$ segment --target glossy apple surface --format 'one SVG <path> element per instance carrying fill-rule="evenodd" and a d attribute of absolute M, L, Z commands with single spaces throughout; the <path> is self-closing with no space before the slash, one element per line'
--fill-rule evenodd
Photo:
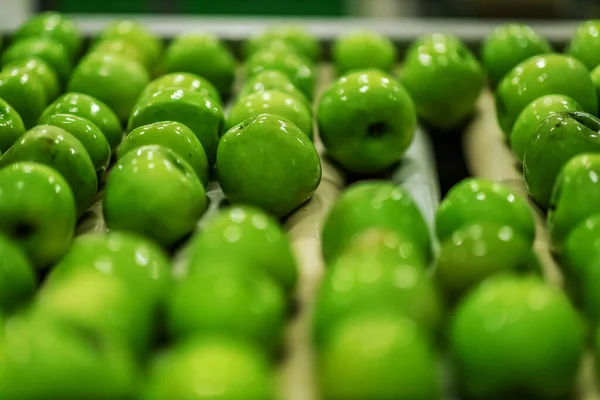
<path fill-rule="evenodd" d="M 22 120 L 20 116 L 14 108 L 4 100 L 0 98 L 0 152 L 4 152 L 10 148 L 19 138 L 25 131 L 25 128 Z"/>
<path fill-rule="evenodd" d="M 2 69 L 10 74 L 17 74 L 21 71 L 26 71 L 38 77 L 42 82 L 46 90 L 46 96 L 48 101 L 54 101 L 59 95 L 61 91 L 58 77 L 55 71 L 48 63 L 41 59 L 36 57 L 31 57 L 27 58 L 23 58 L 7 64 Z"/>
<path fill-rule="evenodd" d="M 0 97 L 12 106 L 20 116 L 26 129 L 28 129 L 36 125 L 38 119 L 42 113 L 48 102 L 47 93 L 43 81 L 34 74 L 23 70 L 0 71 Z"/>
<path fill-rule="evenodd" d="M 41 37 L 29 37 L 14 42 L 2 53 L 2 61 L 3 65 L 26 58 L 37 57 L 48 63 L 58 76 L 61 83 L 64 84 L 67 80 L 72 70 L 73 64 L 71 60 L 71 56 L 65 46 L 61 43 L 53 39 Z"/>
<path fill-rule="evenodd" d="M 146 86 L 140 97 L 150 95 L 162 90 L 178 88 L 197 92 L 220 104 L 221 104 L 221 99 L 219 93 L 214 85 L 209 81 L 207 79 L 195 74 L 187 72 L 172 72 L 174 73 L 169 73 L 155 79 Z"/>
<path fill-rule="evenodd" d="M 359 30 L 343 35 L 337 38 L 333 45 L 332 53 L 333 61 L 336 70 L 339 75 L 343 75 L 351 71 L 376 68 L 386 72 L 391 72 L 396 63 L 397 55 L 395 46 L 391 40 L 384 36 L 372 31 L 364 30 Z"/>
<path fill-rule="evenodd" d="M 72 58 L 76 57 L 81 49 L 82 41 L 82 36 L 75 22 L 63 14 L 55 12 L 42 12 L 31 17 L 18 28 L 14 33 L 13 40 L 19 40 L 23 38 L 34 37 L 46 37 L 51 38 L 63 44 L 67 49 Z"/>

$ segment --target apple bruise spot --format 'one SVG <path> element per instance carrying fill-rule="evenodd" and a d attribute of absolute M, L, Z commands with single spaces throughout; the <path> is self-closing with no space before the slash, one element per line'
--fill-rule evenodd
<path fill-rule="evenodd" d="M 386 132 L 387 130 L 387 126 L 385 123 L 381 122 L 377 122 L 372 124 L 368 126 L 367 131 L 369 137 L 372 138 L 379 138 L 383 136 Z"/>

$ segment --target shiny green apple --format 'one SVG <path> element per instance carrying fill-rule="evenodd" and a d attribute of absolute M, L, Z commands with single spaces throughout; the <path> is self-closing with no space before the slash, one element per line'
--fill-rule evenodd
<path fill-rule="evenodd" d="M 600 20 L 588 20 L 580 23 L 573 35 L 566 49 L 567 53 L 581 61 L 590 71 L 600 64 L 600 57 L 598 54 L 600 51 Z"/>
<path fill-rule="evenodd" d="M 14 108 L 0 97 L 0 152 L 4 152 L 10 148 L 21 136 L 26 131 L 22 120 L 20 116 Z"/>
<path fill-rule="evenodd" d="M 116 20 L 108 24 L 100 33 L 95 41 L 101 41 L 111 39 L 121 39 L 129 41 L 143 52 L 150 65 L 155 65 L 162 53 L 163 47 L 161 40 L 138 21 L 123 19 L 125 20 Z"/>
<path fill-rule="evenodd" d="M 565 238 L 563 248 L 560 257 L 560 266 L 567 280 L 573 280 L 576 286 L 583 281 L 587 271 L 590 267 L 591 262 L 600 257 L 600 213 L 595 213 L 576 225 Z"/>
<path fill-rule="evenodd" d="M 0 97 L 12 106 L 20 116 L 26 128 L 28 129 L 36 125 L 38 119 L 48 103 L 47 92 L 42 80 L 38 76 L 33 73 L 19 69 L 19 70 L 4 71 L 0 72 Z"/>
<path fill-rule="evenodd" d="M 32 263 L 17 243 L 10 240 L 4 233 L 0 233 L 0 309 L 4 315 L 9 313 L 22 306 L 33 297 L 37 284 L 37 278 L 34 273 L 34 267 Z"/>
<path fill-rule="evenodd" d="M 217 103 L 221 104 L 221 99 L 219 93 L 214 85 L 209 81 L 207 79 L 195 74 L 187 72 L 173 72 L 157 78 L 147 85 L 140 97 L 146 96 L 150 96 L 155 93 L 167 89 L 183 89 L 200 93 L 204 96 L 209 98 Z"/>
<path fill-rule="evenodd" d="M 59 42 L 53 39 L 41 37 L 29 37 L 13 42 L 2 54 L 2 64 L 4 65 L 26 58 L 37 57 L 43 60 L 54 70 L 62 84 L 66 83 L 73 67 L 71 56 L 68 51 L 66 46 Z"/>
<path fill-rule="evenodd" d="M 284 41 L 294 48 L 299 53 L 313 62 L 318 62 L 321 55 L 321 50 L 320 45 L 316 38 L 312 35 L 303 27 L 299 25 L 289 24 L 282 24 L 273 26 L 252 37 L 244 43 L 244 54 L 248 57 L 270 45 L 268 44 L 277 41 Z"/>
<path fill-rule="evenodd" d="M 388 38 L 373 31 L 363 30 L 358 30 L 343 35 L 337 38 L 333 44 L 332 53 L 333 63 L 337 73 L 343 75 L 352 71 L 376 68 L 386 72 L 391 72 L 395 65 L 397 58 L 396 48 L 393 42 Z"/>
<path fill-rule="evenodd" d="M 26 71 L 38 77 L 42 82 L 46 90 L 46 97 L 48 101 L 54 101 L 59 95 L 61 91 L 58 77 L 55 72 L 49 64 L 41 59 L 36 57 L 31 57 L 27 58 L 23 58 L 7 64 L 2 69 L 10 74 L 17 74 L 21 71 Z"/>
<path fill-rule="evenodd" d="M 149 59 L 147 54 L 133 42 L 124 38 L 116 37 L 101 40 L 94 44 L 92 46 L 88 51 L 87 56 L 93 53 L 98 54 L 109 54 L 123 57 L 136 62 L 144 66 L 147 72 L 151 74 L 154 68 L 153 61 Z"/>
<path fill-rule="evenodd" d="M 14 33 L 13 40 L 18 40 L 31 37 L 46 37 L 51 38 L 63 44 L 67 49 L 72 59 L 76 57 L 80 51 L 83 39 L 80 31 L 75 22 L 64 14 L 53 12 L 42 12 L 31 17 L 21 25 Z"/>
<path fill-rule="evenodd" d="M 304 94 L 293 84 L 291 79 L 287 75 L 280 71 L 276 70 L 265 70 L 249 78 L 244 82 L 238 92 L 238 97 L 243 97 L 258 92 L 262 92 L 275 89 L 286 93 L 302 101 L 312 111 L 312 104 Z"/>

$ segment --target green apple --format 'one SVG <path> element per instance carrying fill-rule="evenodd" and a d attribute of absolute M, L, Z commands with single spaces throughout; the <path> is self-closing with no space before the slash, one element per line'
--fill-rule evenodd
<path fill-rule="evenodd" d="M 4 315 L 25 304 L 28 300 L 32 298 L 37 286 L 37 279 L 34 273 L 34 267 L 26 255 L 18 245 L 10 240 L 5 234 L 0 233 L 0 309 Z"/>
<path fill-rule="evenodd" d="M 151 363 L 148 380 L 143 386 L 141 400 L 188 399 L 235 400 L 262 400 L 274 398 L 274 376 L 266 357 L 255 347 L 248 343 L 224 336 L 218 337 L 198 336 L 178 343 L 173 347 L 159 354 Z"/>
<path fill-rule="evenodd" d="M 591 78 L 593 83 L 596 90 L 597 96 L 600 105 L 600 64 L 599 66 L 593 69 L 590 75 Z"/>
<path fill-rule="evenodd" d="M 34 126 L 46 106 L 48 102 L 46 89 L 43 83 L 38 76 L 33 73 L 18 69 L 20 70 L 4 71 L 0 72 L 0 97 L 12 106 L 20 116 L 26 128 L 30 128 Z"/>
<path fill-rule="evenodd" d="M 317 112 L 317 119 L 320 137 L 326 147 L 328 154 L 345 168 L 355 173 L 368 174 L 380 172 L 400 161 L 412 141 L 416 125 L 415 107 L 407 91 L 391 76 L 376 70 L 351 73 L 338 79 L 327 88 L 319 100 Z"/>
<path fill-rule="evenodd" d="M 564 113 L 552 114 L 542 122 L 529 142 L 524 155 L 523 168 L 525 181 L 530 194 L 537 204 L 546 210 L 550 205 L 552 190 L 561 169 L 571 158 L 579 154 L 600 150 L 600 120 L 589 114 L 578 112 L 568 112 Z"/>
<path fill-rule="evenodd" d="M 146 53 L 134 43 L 124 38 L 115 37 L 115 38 L 104 39 L 94 44 L 88 52 L 87 54 L 110 54 L 126 58 L 135 61 L 144 66 L 148 73 L 152 73 L 154 68 L 153 61 L 149 59 Z"/>
<path fill-rule="evenodd" d="M 225 195 L 232 204 L 240 203 L 256 206 L 279 217 L 286 216 L 311 198 L 320 183 L 321 177 L 321 162 L 315 146 L 303 132 L 287 119 L 274 115 L 262 114 L 246 120 L 227 131 L 221 139 L 217 150 L 216 165 L 220 185 Z"/>
<path fill-rule="evenodd" d="M 124 155 L 113 167 L 106 183 L 104 197 L 103 212 L 107 227 L 112 230 L 133 232 L 154 240 L 165 247 L 173 245 L 193 231 L 197 222 L 207 208 L 207 199 L 203 185 L 190 165 L 182 158 L 170 149 L 160 146 L 143 146 Z"/>
<path fill-rule="evenodd" d="M 510 72 L 513 68 L 523 61 L 533 56 L 552 52 L 552 48 L 549 42 L 528 25 L 517 23 L 506 23 L 498 26 L 483 40 L 481 53 L 482 61 L 492 86 L 496 86 L 506 74 Z"/>
<path fill-rule="evenodd" d="M 588 217 L 573 228 L 565 238 L 563 249 L 560 255 L 560 265 L 567 278 L 576 281 L 576 283 L 580 282 L 584 279 L 586 272 L 590 267 L 591 262 L 600 257 L 600 213 L 596 213 Z"/>
<path fill-rule="evenodd" d="M 579 279 L 576 283 L 578 291 L 577 295 L 581 298 L 583 312 L 590 322 L 592 326 L 597 327 L 600 320 L 600 259 L 597 254 L 593 258 L 587 260 L 587 265 Z"/>
<path fill-rule="evenodd" d="M 138 388 L 138 372 L 131 354 L 118 342 L 77 325 L 68 323 L 37 313 L 30 313 L 12 318 L 6 323 L 0 336 L 0 351 L 3 355 L 0 360 L 0 398 L 15 400 L 82 399 L 125 399 L 134 397 Z"/>
<path fill-rule="evenodd" d="M 71 188 L 75 201 L 78 216 L 82 215 L 90 207 L 94 201 L 98 187 L 98 182 L 94 166 L 85 148 L 77 138 L 61 128 L 49 125 L 39 125 L 26 132 L 0 159 L 0 168 L 17 162 L 28 161 L 44 164 L 53 168 L 63 176 Z"/>
<path fill-rule="evenodd" d="M 89 120 L 76 115 L 66 114 L 47 114 L 38 121 L 42 124 L 54 126 L 61 128 L 68 132 L 81 142 L 88 154 L 96 171 L 102 173 L 107 169 L 110 160 L 111 154 L 110 146 L 102 132 L 96 125 Z"/>
<path fill-rule="evenodd" d="M 74 231 L 76 219 L 75 203 L 72 192 L 67 182 L 58 172 L 44 165 L 26 162 L 12 164 L 0 169 L 0 228 L 0 232 L 13 240 L 37 267 L 45 267 L 52 264 L 64 255 L 69 248 Z"/>
<path fill-rule="evenodd" d="M 214 85 L 206 79 L 198 75 L 187 72 L 174 72 L 157 78 L 148 84 L 140 97 L 149 96 L 165 89 L 183 89 L 200 93 L 202 95 L 209 98 L 216 103 L 221 104 L 221 99 L 219 93 Z"/>
<path fill-rule="evenodd" d="M 535 237 L 535 223 L 531 209 L 526 199 L 505 185 L 484 179 L 476 178 L 467 178 L 452 187 L 440 205 L 436 214 L 436 231 L 438 238 L 442 241 L 449 240 L 455 231 L 459 230 L 464 226 L 476 223 L 487 222 L 493 223 L 499 226 L 506 226 L 511 228 L 531 245 Z"/>
<path fill-rule="evenodd" d="M 262 92 L 273 89 L 281 91 L 293 96 L 305 103 L 305 105 L 312 111 L 312 104 L 304 94 L 294 85 L 289 77 L 281 71 L 275 70 L 265 70 L 247 79 L 242 85 L 238 92 L 238 97 L 246 96 L 258 92 Z"/>
<path fill-rule="evenodd" d="M 321 49 L 319 44 L 315 37 L 310 34 L 303 26 L 291 24 L 284 24 L 271 27 L 260 33 L 252 37 L 244 43 L 244 54 L 248 57 L 268 46 L 271 42 L 278 41 L 284 41 L 294 48 L 300 54 L 314 62 L 319 61 L 321 54 Z"/>
<path fill-rule="evenodd" d="M 235 76 L 236 66 L 236 62 L 231 52 L 216 36 L 206 33 L 185 33 L 175 38 L 167 50 L 165 56 L 164 64 L 167 72 L 188 72 L 196 74 L 205 78 L 215 86 L 223 98 L 227 97 L 231 92 L 232 86 Z"/>
<path fill-rule="evenodd" d="M 135 107 L 129 119 L 127 130 L 130 132 L 138 127 L 161 121 L 175 121 L 183 124 L 192 130 L 201 143 L 206 153 L 210 166 L 214 165 L 215 157 L 220 133 L 224 124 L 224 115 L 219 103 L 206 97 L 195 91 L 184 89 L 172 88 L 158 91 L 149 96 L 141 98 Z"/>
<path fill-rule="evenodd" d="M 254 343 L 264 349 L 272 350 L 280 344 L 287 307 L 287 299 L 281 287 L 268 276 L 258 271 L 251 261 L 246 261 L 244 267 L 226 268 L 221 265 L 191 274 L 178 283 L 169 294 L 166 307 L 167 325 L 172 336 L 178 340 L 202 334 L 226 335 L 240 338 Z"/>
<path fill-rule="evenodd" d="M 260 114 L 270 114 L 279 116 L 285 118 L 297 126 L 311 140 L 313 140 L 313 122 L 311 110 L 299 99 L 282 91 L 275 89 L 254 93 L 247 96 L 239 97 L 230 109 L 226 120 L 225 129 L 228 130 L 242 122 L 250 118 L 254 118 Z"/>
<path fill-rule="evenodd" d="M 294 54 L 286 53 L 265 49 L 255 53 L 247 59 L 244 68 L 246 78 L 250 78 L 266 70 L 276 70 L 284 73 L 301 92 L 309 99 L 313 98 L 316 77 L 311 65 L 306 62 L 302 57 Z"/>
<path fill-rule="evenodd" d="M 9 149 L 12 145 L 26 131 L 22 120 L 20 116 L 13 107 L 0 97 L 0 153 Z"/>
<path fill-rule="evenodd" d="M 58 77 L 54 71 L 46 62 L 39 58 L 35 57 L 30 57 L 28 58 L 19 59 L 4 66 L 3 70 L 11 74 L 18 74 L 22 71 L 26 71 L 38 77 L 43 84 L 46 90 L 46 97 L 48 101 L 53 101 L 58 97 L 61 91 Z"/>
<path fill-rule="evenodd" d="M 397 233 L 414 245 L 423 263 L 429 262 L 431 255 L 431 241 L 428 227 L 419 209 L 409 194 L 401 187 L 390 182 L 380 181 L 368 181 L 356 183 L 348 187 L 335 202 L 325 221 L 321 235 L 323 256 L 326 263 L 332 263 L 351 242 L 354 237 L 372 228 L 386 229 Z"/>
<path fill-rule="evenodd" d="M 296 56 L 300 57 L 306 64 L 311 66 L 311 68 L 315 68 L 316 66 L 315 62 L 304 54 L 304 53 L 298 50 L 298 48 L 288 41 L 280 38 L 275 38 L 262 44 L 259 50 L 262 51 L 270 51 L 280 53 L 294 54 Z"/>
<path fill-rule="evenodd" d="M 453 300 L 459 298 L 470 289 L 488 277 L 502 272 L 522 270 L 528 266 L 532 252 L 532 244 L 530 238 L 525 237 L 513 227 L 484 220 L 462 225 L 440 244 L 440 249 L 437 260 L 436 277 L 447 296 Z"/>
<path fill-rule="evenodd" d="M 67 87 L 68 91 L 87 94 L 96 98 L 110 107 L 123 122 L 127 121 L 140 95 L 145 87 L 150 81 L 149 75 L 141 64 L 133 60 L 119 55 L 100 53 L 92 53 L 84 58 L 73 71 Z"/>
<path fill-rule="evenodd" d="M 61 43 L 50 38 L 38 37 L 31 37 L 22 39 L 12 43 L 2 54 L 2 61 L 3 65 L 25 58 L 37 57 L 45 61 L 55 72 L 62 84 L 66 82 L 72 70 L 72 66 L 71 56 L 65 46 Z"/>
<path fill-rule="evenodd" d="M 130 42 L 143 52 L 150 65 L 155 65 L 161 55 L 163 45 L 161 40 L 140 23 L 132 20 L 117 20 L 110 23 L 100 32 L 99 37 L 95 40 L 100 41 L 112 39 L 122 39 Z"/>
<path fill-rule="evenodd" d="M 131 131 L 126 137 L 119 149 L 118 157 L 121 158 L 126 154 L 131 151 L 145 145 L 161 145 L 172 150 L 189 163 L 205 187 L 209 184 L 209 168 L 207 156 L 201 143 L 191 130 L 186 126 L 178 122 L 166 121 L 141 126 Z"/>
<path fill-rule="evenodd" d="M 571 56 L 560 54 L 548 54 L 531 57 L 514 67 L 502 80 L 499 84 L 495 94 L 496 112 L 499 125 L 505 134 L 510 134 L 516 120 L 523 109 L 534 100 L 542 96 L 550 94 L 558 94 L 568 96 L 578 103 L 585 111 L 594 115 L 598 112 L 598 101 L 589 70 L 579 61 Z"/>
<path fill-rule="evenodd" d="M 458 307 L 452 321 L 450 331 L 450 348 L 459 388 L 466 398 L 481 399 L 535 398 L 554 399 L 566 397 L 573 387 L 584 348 L 582 325 L 577 313 L 561 290 L 545 283 L 537 276 L 521 277 L 513 275 L 499 275 L 486 280 L 466 296 Z"/>
<path fill-rule="evenodd" d="M 419 329 L 416 323 L 409 319 L 389 312 L 355 314 L 333 327 L 331 334 L 317 357 L 317 373 L 322 396 L 329 400 L 358 399 L 429 400 L 441 398 L 441 378 L 438 373 L 436 357 L 427 337 Z"/>
<path fill-rule="evenodd" d="M 569 97 L 562 95 L 545 95 L 534 100 L 524 108 L 518 117 L 514 125 L 510 134 L 510 145 L 514 154 L 521 163 L 527 146 L 527 145 L 542 121 L 550 115 L 556 113 L 574 111 L 583 111 L 579 104 Z"/>
<path fill-rule="evenodd" d="M 219 212 L 192 240 L 190 244 L 189 267 L 192 273 L 196 270 L 201 270 L 212 263 L 211 257 L 223 255 L 233 255 L 239 258 L 244 263 L 251 262 L 280 284 L 288 292 L 292 292 L 297 282 L 298 273 L 290 242 L 285 232 L 276 220 L 261 210 L 250 206 L 243 205 L 230 207 Z"/>
<path fill-rule="evenodd" d="M 567 53 L 581 61 L 590 71 L 600 64 L 600 57 L 597 52 L 600 52 L 600 20 L 587 20 L 589 21 L 584 21 L 579 24 L 568 45 L 566 51 Z"/>
<path fill-rule="evenodd" d="M 53 114 L 72 114 L 89 120 L 97 126 L 102 132 L 111 146 L 111 149 L 116 149 L 122 140 L 123 132 L 118 117 L 107 105 L 95 98 L 84 94 L 71 92 L 63 95 L 56 100 L 45 109 L 40 120 L 46 120 Z"/>
<path fill-rule="evenodd" d="M 76 58 L 81 48 L 82 42 L 82 36 L 76 24 L 70 19 L 63 14 L 55 12 L 42 12 L 31 17 L 16 30 L 13 36 L 13 40 L 20 40 L 24 38 L 35 37 L 46 37 L 51 38 L 63 44 L 67 49 L 72 58 Z"/>
<path fill-rule="evenodd" d="M 337 38 L 333 44 L 332 53 L 333 63 L 338 74 L 343 75 L 351 71 L 376 68 L 386 72 L 391 72 L 395 65 L 397 58 L 396 48 L 392 41 L 386 37 L 375 32 L 366 30 L 360 30 L 345 34 Z"/>
<path fill-rule="evenodd" d="M 418 115 L 425 122 L 435 128 L 445 130 L 453 129 L 474 113 L 476 102 L 485 84 L 485 75 L 483 69 L 476 58 L 466 46 L 456 36 L 444 34 L 428 34 L 417 39 L 410 47 L 404 60 L 400 75 L 400 82 L 406 89 L 414 101 Z"/>

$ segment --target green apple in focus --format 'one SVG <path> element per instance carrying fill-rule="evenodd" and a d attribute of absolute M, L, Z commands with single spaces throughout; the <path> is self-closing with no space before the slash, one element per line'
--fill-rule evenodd
<path fill-rule="evenodd" d="M 224 194 L 232 204 L 240 203 L 256 206 L 278 217 L 285 217 L 312 197 L 321 180 L 321 165 L 319 156 L 315 147 L 306 134 L 287 119 L 274 115 L 262 114 L 246 120 L 227 131 L 220 140 L 217 152 L 216 165 L 219 181 Z"/>
<path fill-rule="evenodd" d="M 573 35 L 565 51 L 567 53 L 581 61 L 590 71 L 600 64 L 600 57 L 598 54 L 600 51 L 600 20 L 588 20 L 580 23 Z"/>
<path fill-rule="evenodd" d="M 236 70 L 236 61 L 229 49 L 216 36 L 206 33 L 193 32 L 182 34 L 175 38 L 166 51 L 164 62 L 166 71 L 169 72 L 189 72 L 201 76 L 211 82 L 217 89 L 221 97 L 226 98 L 231 92 Z"/>
<path fill-rule="evenodd" d="M 61 128 L 49 125 L 39 125 L 26 132 L 0 159 L 0 168 L 17 162 L 28 161 L 45 164 L 59 172 L 69 184 L 74 197 L 78 216 L 82 215 L 90 207 L 94 201 L 98 187 L 98 182 L 94 166 L 85 148 L 77 138 Z"/>
<path fill-rule="evenodd" d="M 222 336 L 218 337 L 198 336 L 176 344 L 156 357 L 151 363 L 148 380 L 144 385 L 140 399 L 145 400 L 183 399 L 196 400 L 210 399 L 215 400 L 258 400 L 273 399 L 275 395 L 274 376 L 268 361 L 259 349 L 246 342 Z M 197 390 L 201 382 L 201 393 Z"/>
<path fill-rule="evenodd" d="M 546 284 L 538 276 L 522 277 L 507 274 L 493 277 L 486 280 L 467 295 L 459 305 L 452 320 L 450 334 L 450 350 L 453 358 L 458 386 L 465 397 L 476 399 L 538 398 L 542 399 L 558 399 L 566 397 L 573 389 L 584 348 L 583 331 L 579 316 L 565 295 L 559 288 Z"/>
<path fill-rule="evenodd" d="M 542 122 L 529 142 L 524 155 L 523 168 L 525 181 L 530 194 L 537 204 L 546 210 L 550 205 L 552 191 L 561 168 L 573 157 L 579 154 L 600 151 L 600 120 L 589 114 L 578 112 L 568 112 L 564 113 L 552 114 Z"/>
<path fill-rule="evenodd" d="M 76 115 L 66 114 L 49 114 L 40 119 L 40 124 L 55 126 L 63 129 L 71 134 L 78 140 L 79 140 L 87 152 L 94 167 L 97 172 L 103 173 L 107 168 L 110 160 L 111 154 L 110 146 L 101 130 L 93 123 L 89 120 Z"/>
<path fill-rule="evenodd" d="M 523 61 L 533 56 L 552 52 L 552 48 L 549 42 L 528 25 L 517 23 L 506 23 L 496 27 L 483 41 L 481 58 L 491 84 L 494 88 L 502 78 L 516 66 Z"/>
<path fill-rule="evenodd" d="M 414 104 L 406 90 L 391 76 L 376 69 L 348 74 L 338 79 L 327 88 L 319 100 L 317 111 L 317 119 L 320 137 L 329 155 L 347 169 L 358 174 L 371 174 L 383 171 L 401 160 L 412 141 L 416 127 L 416 116 Z"/>
<path fill-rule="evenodd" d="M 257 92 L 262 92 L 275 89 L 286 93 L 300 100 L 312 111 L 312 104 L 304 94 L 294 85 L 289 77 L 281 71 L 275 70 L 265 70 L 247 79 L 242 85 L 238 92 L 238 97 L 244 97 Z"/>
<path fill-rule="evenodd" d="M 39 121 L 47 120 L 53 114 L 71 114 L 87 119 L 96 125 L 103 133 L 112 149 L 116 149 L 122 140 L 123 132 L 118 117 L 107 105 L 95 98 L 81 93 L 75 93 L 71 92 L 63 95 L 56 100 L 45 109 Z"/>
<path fill-rule="evenodd" d="M 146 86 L 140 97 L 149 96 L 165 89 L 182 89 L 197 92 L 217 103 L 221 105 L 221 99 L 219 93 L 214 85 L 206 79 L 198 75 L 187 72 L 173 72 L 175 73 L 166 74 L 155 79 Z"/>
<path fill-rule="evenodd" d="M 419 209 L 409 194 L 401 187 L 389 182 L 381 181 L 367 181 L 357 183 L 350 186 L 341 194 L 332 207 L 324 223 L 321 236 L 323 258 L 327 264 L 332 263 L 352 241 L 356 235 L 360 234 L 372 228 L 386 229 L 396 233 L 414 245 L 424 264 L 431 259 L 431 243 L 429 229 Z"/>
<path fill-rule="evenodd" d="M 19 138 L 26 131 L 22 120 L 20 116 L 13 107 L 0 97 L 0 154 L 10 148 Z"/>
<path fill-rule="evenodd" d="M 190 273 L 201 270 L 212 262 L 211 258 L 222 254 L 233 255 L 246 262 L 250 261 L 253 266 L 257 266 L 285 289 L 286 293 L 290 293 L 294 290 L 298 276 L 297 266 L 291 248 L 289 238 L 277 220 L 258 208 L 244 205 L 231 207 L 220 211 L 190 242 L 189 264 Z"/>
<path fill-rule="evenodd" d="M 13 242 L 4 234 L 0 233 L 0 309 L 3 315 L 7 314 L 23 305 L 32 298 L 35 292 L 37 284 L 37 279 L 34 273 L 34 266 L 23 251 L 17 244 Z"/>
<path fill-rule="evenodd" d="M 300 99 L 279 90 L 266 90 L 261 92 L 251 94 L 243 97 L 239 97 L 230 109 L 226 120 L 225 129 L 228 130 L 249 118 L 253 118 L 261 114 L 269 114 L 279 116 L 285 118 L 294 124 L 312 141 L 313 139 L 313 121 L 311 112 Z"/>
<path fill-rule="evenodd" d="M 82 36 L 75 22 L 63 14 L 55 12 L 42 12 L 31 17 L 20 26 L 15 32 L 13 36 L 13 42 L 24 38 L 35 37 L 47 37 L 55 40 L 63 44 L 67 49 L 72 59 L 76 58 L 81 48 L 82 42 Z"/>
<path fill-rule="evenodd" d="M 28 129 L 36 125 L 38 119 L 42 113 L 48 102 L 47 96 L 47 92 L 42 80 L 36 74 L 19 69 L 19 70 L 4 71 L 0 72 L 0 98 L 4 100 L 11 105 L 21 118 L 26 128 Z"/>
<path fill-rule="evenodd" d="M 522 162 L 526 147 L 529 141 L 543 120 L 552 114 L 563 112 L 576 111 L 583 111 L 579 104 L 569 97 L 562 95 L 546 95 L 538 98 L 525 107 L 518 117 L 514 125 L 510 134 L 510 145 L 514 154 L 520 162 Z"/>
<path fill-rule="evenodd" d="M 467 178 L 452 187 L 440 205 L 436 214 L 436 234 L 441 241 L 449 240 L 455 231 L 459 230 L 464 226 L 476 223 L 489 222 L 497 225 L 510 227 L 530 245 L 534 242 L 535 234 L 535 223 L 531 209 L 526 199 L 508 186 L 488 180 L 479 178 Z"/>
<path fill-rule="evenodd" d="M 598 101 L 593 83 L 590 77 L 590 71 L 578 60 L 570 56 L 562 54 L 548 54 L 531 57 L 514 67 L 502 80 L 497 87 L 495 97 L 497 120 L 503 132 L 507 135 L 511 133 L 514 124 L 522 110 L 534 100 L 542 96 L 552 94 L 568 96 L 580 105 L 585 112 L 596 115 L 598 111 Z"/>
<path fill-rule="evenodd" d="M 129 59 L 138 63 L 145 67 L 146 70 L 150 75 L 153 71 L 153 62 L 149 60 L 146 53 L 132 42 L 126 39 L 117 37 L 113 38 L 105 39 L 94 44 L 88 52 L 87 55 L 94 54 L 109 54 Z"/>
<path fill-rule="evenodd" d="M 35 57 L 28 58 L 25 58 L 9 63 L 2 69 L 10 74 L 18 74 L 22 71 L 26 71 L 37 77 L 43 84 L 46 90 L 46 97 L 48 101 L 53 101 L 58 97 L 61 91 L 58 77 L 55 72 L 46 62 L 39 58 Z"/>
<path fill-rule="evenodd" d="M 351 71 L 375 68 L 387 72 L 391 72 L 395 65 L 397 58 L 397 53 L 394 43 L 386 37 L 375 32 L 366 30 L 359 30 L 341 36 L 336 39 L 333 45 L 332 52 L 333 63 L 338 75 L 344 75 Z"/>
<path fill-rule="evenodd" d="M 428 34 L 417 39 L 410 47 L 405 58 L 399 77 L 400 82 L 406 89 L 414 101 L 417 113 L 423 121 L 435 128 L 445 130 L 453 129 L 473 114 L 476 106 L 476 102 L 485 84 L 485 75 L 483 69 L 474 55 L 456 36 L 444 34 Z"/>
<path fill-rule="evenodd" d="M 74 232 L 76 217 L 75 204 L 72 192 L 67 182 L 57 171 L 44 165 L 26 162 L 21 162 L 0 168 L 0 232 L 14 241 L 35 265 L 40 268 L 49 266 L 63 256 L 69 248 Z"/>
<path fill-rule="evenodd" d="M 224 115 L 219 103 L 204 96 L 198 92 L 185 89 L 173 88 L 158 91 L 149 96 L 141 98 L 135 107 L 128 122 L 127 131 L 131 132 L 138 127 L 161 121 L 173 121 L 181 123 L 191 129 L 202 145 L 206 153 L 210 166 L 214 165 L 218 142 L 220 133 L 224 124 Z"/>
<path fill-rule="evenodd" d="M 592 262 L 600 257 L 600 213 L 596 213 L 587 218 L 574 227 L 565 238 L 564 243 L 560 257 L 560 264 L 562 271 L 568 280 L 573 280 L 576 284 L 582 282 Z"/>
<path fill-rule="evenodd" d="M 321 50 L 320 45 L 316 38 L 309 33 L 303 26 L 291 24 L 284 24 L 270 27 L 264 31 L 252 37 L 244 43 L 244 52 L 246 57 L 249 57 L 255 53 L 269 46 L 270 43 L 276 41 L 282 41 L 287 43 L 294 48 L 299 53 L 313 62 L 319 61 L 321 54 Z"/>
<path fill-rule="evenodd" d="M 131 151 L 145 145 L 161 145 L 172 150 L 189 163 L 205 187 L 209 184 L 209 166 L 207 157 L 201 143 L 191 130 L 186 126 L 178 122 L 164 121 L 141 126 L 131 131 L 126 137 L 119 149 L 118 156 L 120 159 L 126 154 Z"/>
<path fill-rule="evenodd" d="M 142 91 L 150 81 L 149 75 L 141 64 L 133 60 L 119 55 L 99 53 L 94 53 L 85 57 L 74 70 L 71 76 L 67 87 L 68 91 L 87 94 L 101 101 L 110 107 L 123 122 L 127 121 Z"/>
<path fill-rule="evenodd" d="M 25 58 L 36 57 L 43 60 L 54 70 L 62 84 L 66 82 L 71 72 L 73 65 L 72 66 L 71 56 L 68 52 L 67 48 L 61 43 L 49 38 L 37 37 L 30 37 L 14 42 L 6 48 L 2 55 L 2 64 L 5 65 Z"/>
<path fill-rule="evenodd" d="M 126 154 L 113 167 L 106 183 L 104 197 L 103 212 L 107 227 L 111 230 L 136 233 L 153 240 L 165 247 L 172 246 L 193 231 L 197 222 L 207 208 L 207 199 L 203 184 L 186 161 L 170 149 L 160 146 L 143 146 Z"/>
<path fill-rule="evenodd" d="M 318 356 L 317 367 L 320 390 L 324 398 L 331 400 L 360 399 L 429 400 L 441 398 L 441 378 L 438 374 L 436 357 L 427 336 L 422 333 L 415 322 L 407 318 L 388 312 L 354 314 L 335 326 Z"/>
<path fill-rule="evenodd" d="M 160 39 L 152 33 L 144 26 L 139 22 L 131 20 L 115 20 L 107 25 L 100 33 L 96 41 L 100 41 L 112 39 L 121 39 L 129 41 L 143 52 L 150 65 L 154 66 L 158 61 L 163 49 L 163 45 Z"/>

